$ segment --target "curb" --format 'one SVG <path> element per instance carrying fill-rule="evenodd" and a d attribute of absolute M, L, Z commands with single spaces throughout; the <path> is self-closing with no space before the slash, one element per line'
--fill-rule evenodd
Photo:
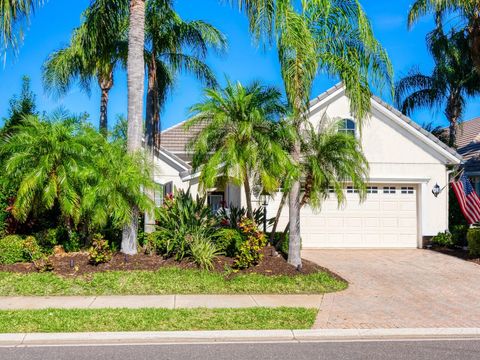
<path fill-rule="evenodd" d="M 93 345 L 175 344 L 204 343 L 231 343 L 235 342 L 243 343 L 288 342 L 302 343 L 306 342 L 339 341 L 418 340 L 461 339 L 480 339 L 480 328 L 399 328 L 395 329 L 329 329 L 307 330 L 249 330 L 227 331 L 177 331 L 155 332 L 111 332 L 69 333 L 34 333 L 0 334 L 0 346 L 5 347 L 40 346 Z"/>

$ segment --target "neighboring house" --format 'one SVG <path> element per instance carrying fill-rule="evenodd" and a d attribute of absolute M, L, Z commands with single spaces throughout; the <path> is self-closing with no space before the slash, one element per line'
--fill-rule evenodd
<path fill-rule="evenodd" d="M 368 197 L 363 203 L 359 203 L 357 190 L 348 185 L 345 190 L 347 201 L 346 205 L 339 209 L 335 198 L 326 200 L 320 212 L 315 212 L 307 207 L 302 209 L 301 226 L 303 248 L 414 248 L 422 246 L 424 240 L 448 228 L 448 191 L 443 190 L 436 198 L 431 191 L 437 183 L 443 189 L 449 182 L 448 166 L 461 164 L 462 157 L 411 120 L 378 98 L 372 97 L 371 117 L 363 124 L 361 138 L 363 149 L 370 166 L 370 176 L 368 180 Z M 157 177 L 159 182 L 166 185 L 166 191 L 170 192 L 173 187 L 186 189 L 190 187 L 193 194 L 198 192 L 198 174 L 193 173 L 190 164 L 191 156 L 184 146 L 199 132 L 200 126 L 186 134 L 181 123 L 162 132 L 162 146 L 157 163 L 159 173 Z M 313 100 L 310 106 L 310 121 L 317 126 L 321 119 L 344 119 L 344 130 L 360 136 L 357 124 L 349 109 L 349 102 L 342 85 L 337 85 Z M 211 207 L 215 209 L 225 204 L 237 206 L 246 204 L 242 189 L 230 184 L 224 188 L 212 189 L 208 193 L 208 200 Z M 281 194 L 276 194 L 268 204 L 268 215 L 273 217 L 277 210 Z M 283 229 L 288 221 L 288 207 L 284 208 L 279 229 Z"/>
<path fill-rule="evenodd" d="M 469 178 L 477 193 L 480 194 L 480 117 L 461 123 L 457 131 L 456 144 L 457 152 L 463 156 L 464 160 L 464 171 Z"/>

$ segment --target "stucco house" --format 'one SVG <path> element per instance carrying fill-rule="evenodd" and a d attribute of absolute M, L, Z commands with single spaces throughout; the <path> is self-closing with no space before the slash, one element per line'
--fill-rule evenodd
<path fill-rule="evenodd" d="M 349 111 L 349 101 L 341 84 L 338 84 L 311 101 L 309 119 L 316 126 L 325 118 L 344 119 L 342 131 L 351 132 L 360 137 L 363 149 L 370 166 L 367 199 L 360 204 L 355 189 L 350 186 L 345 187 L 347 204 L 339 209 L 335 197 L 326 201 L 318 213 L 307 207 L 302 210 L 301 219 L 302 242 L 303 248 L 412 248 L 421 247 L 426 239 L 448 228 L 448 186 L 450 169 L 462 163 L 462 156 L 401 113 L 376 97 L 371 98 L 371 117 L 363 124 L 361 137 L 355 119 Z M 174 187 L 185 189 L 189 187 L 194 195 L 198 190 L 198 175 L 193 172 L 190 164 L 191 156 L 186 149 L 186 143 L 201 130 L 201 125 L 186 133 L 181 123 L 162 132 L 162 145 L 157 158 L 157 181 L 164 186 L 165 192 L 171 192 Z M 240 187 L 230 184 L 224 188 L 210 189 L 207 200 L 214 210 L 223 204 L 238 206 L 246 205 L 244 195 Z M 277 210 L 281 195 L 277 194 L 270 200 L 267 208 L 268 216 L 273 217 Z M 288 208 L 282 214 L 280 229 L 288 223 Z M 436 184 L 445 189 L 436 196 L 431 191 Z"/>

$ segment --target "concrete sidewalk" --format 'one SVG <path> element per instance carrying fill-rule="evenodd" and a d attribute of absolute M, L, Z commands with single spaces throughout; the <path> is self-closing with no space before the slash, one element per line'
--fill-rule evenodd
<path fill-rule="evenodd" d="M 66 309 L 130 308 L 164 308 L 168 309 L 191 308 L 237 308 L 260 307 L 292 307 L 319 308 L 323 299 L 323 295 L 150 295 L 145 296 L 70 296 L 34 297 L 0 297 L 0 310 L 20 310 L 53 308 Z"/>

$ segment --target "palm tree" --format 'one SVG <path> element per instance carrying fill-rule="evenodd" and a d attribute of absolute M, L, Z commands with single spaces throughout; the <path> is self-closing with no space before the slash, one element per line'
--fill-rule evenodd
<path fill-rule="evenodd" d="M 202 21 L 183 21 L 173 9 L 171 0 L 148 0 L 146 11 L 146 44 L 145 55 L 147 70 L 146 143 L 148 149 L 153 149 L 154 143 L 159 144 L 160 119 L 160 112 L 165 103 L 168 92 L 174 84 L 177 73 L 183 70 L 194 75 L 210 87 L 216 86 L 216 81 L 213 72 L 204 62 L 209 47 L 219 51 L 226 50 L 226 38 L 220 31 L 211 25 Z M 187 53 L 188 49 L 192 54 Z"/>
<path fill-rule="evenodd" d="M 216 81 L 213 72 L 204 62 L 209 47 L 222 52 L 226 47 L 226 40 L 222 33 L 211 25 L 201 21 L 183 21 L 174 10 L 171 0 L 148 0 L 146 4 L 146 44 L 145 55 L 147 70 L 146 125 L 145 130 L 145 142 L 148 155 L 153 159 L 154 146 L 160 146 L 160 112 L 165 103 L 168 93 L 174 85 L 177 74 L 181 71 L 191 73 L 209 86 L 216 86 Z M 145 214 L 145 231 L 150 233 L 154 230 L 152 214 Z"/>
<path fill-rule="evenodd" d="M 0 149 L 2 156 L 5 156 L 5 172 L 13 183 L 17 184 L 17 193 L 13 209 L 13 214 L 15 218 L 22 222 L 26 220 L 29 214 L 40 209 L 52 209 L 56 204 L 59 208 L 66 226 L 71 229 L 73 223 L 78 223 L 80 216 L 80 192 L 79 174 L 87 148 L 75 138 L 75 134 L 78 129 L 78 121 L 55 121 L 51 122 L 41 121 L 35 116 L 29 115 L 18 125 L 13 127 L 13 131 L 5 136 Z"/>
<path fill-rule="evenodd" d="M 23 22 L 28 22 L 30 16 L 33 12 L 36 6 L 42 5 L 44 1 L 42 0 L 0 0 L 0 47 L 3 53 L 10 47 L 11 47 L 15 50 L 18 46 L 19 41 L 21 41 L 23 36 L 21 24 Z M 18 35 L 20 35 L 20 39 L 18 39 Z"/>
<path fill-rule="evenodd" d="M 320 209 L 324 200 L 331 196 L 335 196 L 340 207 L 345 201 L 344 187 L 347 183 L 352 185 L 358 192 L 361 201 L 366 196 L 366 187 L 365 182 L 368 177 L 369 168 L 367 160 L 363 154 L 359 140 L 354 136 L 338 131 L 340 123 L 328 118 L 323 118 L 317 129 L 310 124 L 305 124 L 301 139 L 301 151 L 300 172 L 303 183 L 303 193 L 300 203 L 300 209 L 307 205 L 314 209 Z M 289 192 L 288 176 L 282 188 L 283 192 L 273 227 L 272 236 L 275 231 L 287 196 Z M 284 133 L 288 133 L 292 124 L 283 121 Z M 289 230 L 288 224 L 285 231 Z"/>
<path fill-rule="evenodd" d="M 100 229 L 110 222 L 116 228 L 122 228 L 130 219 L 132 205 L 145 211 L 153 209 L 154 205 L 141 189 L 153 188 L 150 173 L 150 168 L 143 158 L 126 154 L 122 142 L 108 142 L 106 138 L 88 125 L 75 118 L 56 117 L 50 120 L 43 120 L 33 115 L 29 115 L 19 124 L 13 127 L 13 131 L 3 136 L 0 146 L 0 156 L 6 160 L 2 163 L 9 183 L 17 190 L 13 211 L 14 217 L 23 223 L 31 214 L 58 208 L 62 216 L 63 224 L 70 230 L 81 223 Z"/>
<path fill-rule="evenodd" d="M 473 67 L 471 58 L 463 55 L 468 47 L 468 40 L 463 31 L 457 32 L 453 31 L 448 35 L 444 34 L 440 26 L 428 36 L 428 45 L 435 62 L 435 67 L 430 75 L 422 74 L 418 69 L 414 68 L 396 84 L 396 91 L 395 102 L 402 112 L 409 115 L 419 107 L 436 108 L 444 105 L 444 113 L 449 122 L 449 128 L 448 145 L 455 146 L 457 128 L 463 113 L 466 97 L 480 93 L 480 77 Z"/>
<path fill-rule="evenodd" d="M 375 38 L 366 14 L 357 0 L 302 1 L 300 9 L 287 0 L 239 1 L 240 7 L 246 11 L 249 17 L 252 33 L 260 40 L 264 39 L 269 40 L 275 39 L 286 93 L 293 115 L 293 125 L 297 133 L 296 138 L 291 147 L 291 155 L 294 162 L 299 166 L 301 161 L 301 131 L 308 116 L 308 107 L 312 84 L 319 70 L 340 78 L 343 82 L 346 93 L 350 100 L 351 111 L 361 126 L 362 120 L 366 118 L 370 108 L 371 86 L 381 87 L 392 82 L 392 68 L 386 53 Z M 297 177 L 290 186 L 289 201 L 290 236 L 288 262 L 297 267 L 301 267 L 300 246 L 300 215 L 301 203 L 300 182 L 301 178 Z"/>
<path fill-rule="evenodd" d="M 99 129 L 106 136 L 108 129 L 108 105 L 109 93 L 114 84 L 114 72 L 117 65 L 125 63 L 126 55 L 126 36 L 127 24 L 125 10 L 126 6 L 120 6 L 126 1 L 119 1 L 117 6 L 112 6 L 112 2 L 107 0 L 96 0 L 83 14 L 83 22 L 74 32 L 68 46 L 51 54 L 43 66 L 43 80 L 46 90 L 57 95 L 64 95 L 76 80 L 86 93 L 90 94 L 92 80 L 96 79 L 101 91 Z"/>
<path fill-rule="evenodd" d="M 234 84 L 227 80 L 227 86 L 223 90 L 205 89 L 205 100 L 192 106 L 191 110 L 194 116 L 184 125 L 186 130 L 199 123 L 206 123 L 204 129 L 191 141 L 190 146 L 194 152 L 193 161 L 193 167 L 201 170 L 200 183 L 204 189 L 212 188 L 218 184 L 221 179 L 227 179 L 239 185 L 243 185 L 246 196 L 247 210 L 247 216 L 253 220 L 252 191 L 252 181 L 258 180 L 265 192 L 272 192 L 277 190 L 280 183 L 282 172 L 290 163 L 287 153 L 278 142 L 272 141 L 272 130 L 276 125 L 275 120 L 284 113 L 284 109 L 279 91 L 273 88 L 261 86 L 258 82 L 245 87 L 238 82 Z"/>
<path fill-rule="evenodd" d="M 469 47 L 472 60 L 477 72 L 480 72 L 480 2 L 476 0 L 415 0 L 410 9 L 408 16 L 408 27 L 410 28 L 422 17 L 429 13 L 434 14 L 437 25 L 441 24 L 443 17 L 448 14 L 456 14 L 451 20 L 460 20 L 459 23 L 452 24 L 457 28 L 462 28 L 466 33 L 469 40 Z"/>
<path fill-rule="evenodd" d="M 127 152 L 134 154 L 141 151 L 142 147 L 144 79 L 145 69 L 144 49 L 145 47 L 145 0 L 130 0 L 129 13 L 128 48 L 127 71 L 128 107 Z M 137 254 L 137 238 L 139 210 L 137 206 L 132 206 L 130 222 L 124 226 L 122 236 L 121 251 L 126 254 Z"/>

